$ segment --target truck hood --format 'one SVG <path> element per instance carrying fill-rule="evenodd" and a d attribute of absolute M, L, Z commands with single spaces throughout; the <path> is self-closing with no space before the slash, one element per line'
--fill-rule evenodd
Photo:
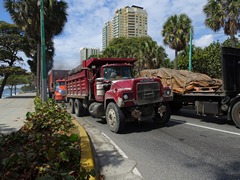
<path fill-rule="evenodd" d="M 56 86 L 56 92 L 59 92 L 62 96 L 66 96 L 66 91 L 65 86 Z"/>
<path fill-rule="evenodd" d="M 56 86 L 56 91 L 59 91 L 66 90 L 65 87 L 66 86 Z"/>
<path fill-rule="evenodd" d="M 135 78 L 133 79 L 124 79 L 114 80 L 112 81 L 112 85 L 111 89 L 116 89 L 120 92 L 124 92 L 135 91 L 136 93 L 136 84 L 139 83 L 147 83 L 156 82 L 160 82 L 160 89 L 162 89 L 162 85 L 160 79 L 158 78 Z"/>

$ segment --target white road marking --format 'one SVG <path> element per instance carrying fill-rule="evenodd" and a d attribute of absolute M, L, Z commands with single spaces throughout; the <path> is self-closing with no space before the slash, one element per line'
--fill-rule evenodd
<path fill-rule="evenodd" d="M 181 121 L 175 120 L 169 120 L 171 121 L 183 124 L 185 124 L 189 125 L 203 128 L 212 130 L 226 133 L 235 135 L 239 135 L 240 137 L 240 133 L 237 133 L 229 131 L 222 130 L 218 129 L 205 126 L 194 124 Z"/>
<path fill-rule="evenodd" d="M 128 159 L 127 155 L 111 140 L 106 134 L 102 132 L 103 136 L 105 136 L 110 142 L 117 150 L 121 156 L 127 159 Z M 137 169 L 138 168 L 134 167 L 133 172 L 134 174 L 142 178 L 143 179 L 142 175 L 140 173 Z"/>

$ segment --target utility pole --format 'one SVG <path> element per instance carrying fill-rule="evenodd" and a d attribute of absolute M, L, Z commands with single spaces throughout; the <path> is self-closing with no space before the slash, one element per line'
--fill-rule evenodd
<path fill-rule="evenodd" d="M 190 41 L 189 54 L 189 71 L 193 70 L 192 69 L 192 28 L 190 28 Z"/>
<path fill-rule="evenodd" d="M 41 7 L 40 5 L 40 12 L 41 28 L 41 50 L 42 66 L 42 92 L 39 93 L 42 93 L 42 98 L 43 102 L 47 101 L 47 83 L 46 72 L 46 68 L 45 51 L 45 36 L 44 19 L 44 7 L 43 0 L 38 0 L 38 5 L 40 1 L 40 3 Z"/>

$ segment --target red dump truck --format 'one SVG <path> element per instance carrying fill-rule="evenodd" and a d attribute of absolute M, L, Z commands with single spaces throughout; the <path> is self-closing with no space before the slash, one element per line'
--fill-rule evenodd
<path fill-rule="evenodd" d="M 82 62 L 82 64 L 69 72 L 66 78 L 66 86 L 67 94 L 66 98 L 69 103 L 71 114 L 76 113 L 77 116 L 82 116 L 87 115 L 87 113 L 96 118 L 106 118 L 110 130 L 116 133 L 121 132 L 124 128 L 125 122 L 134 121 L 141 121 L 152 118 L 157 124 L 164 124 L 168 122 L 171 114 L 169 106 L 167 102 L 173 99 L 172 92 L 170 87 L 163 87 L 160 79 L 156 78 L 150 78 L 146 77 L 142 78 L 134 78 L 133 71 L 133 63 L 137 61 L 137 59 L 118 58 L 94 58 Z"/>
<path fill-rule="evenodd" d="M 66 77 L 69 70 L 52 70 L 49 75 L 48 78 L 48 84 L 49 92 L 48 90 L 49 96 L 49 97 L 54 99 L 58 102 L 59 101 L 65 100 L 66 96 L 65 81 L 65 77 Z"/>

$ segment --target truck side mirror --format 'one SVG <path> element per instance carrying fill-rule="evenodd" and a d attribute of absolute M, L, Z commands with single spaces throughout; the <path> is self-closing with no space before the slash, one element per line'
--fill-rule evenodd
<path fill-rule="evenodd" d="M 98 82 L 101 82 L 105 79 L 103 78 L 96 78 L 97 83 Z"/>

